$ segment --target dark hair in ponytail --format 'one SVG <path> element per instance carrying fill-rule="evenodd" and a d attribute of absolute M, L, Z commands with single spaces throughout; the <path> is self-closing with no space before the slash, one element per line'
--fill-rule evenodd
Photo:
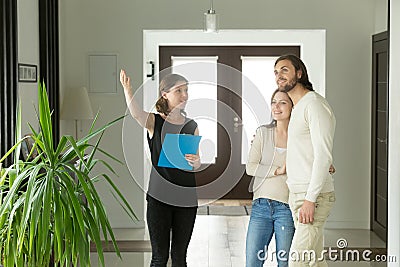
<path fill-rule="evenodd" d="M 156 104 L 156 108 L 157 112 L 161 113 L 167 116 L 169 116 L 168 115 L 170 111 L 168 107 L 168 100 L 162 97 L 162 92 L 167 92 L 179 82 L 183 82 L 188 83 L 188 80 L 184 77 L 178 74 L 169 74 L 165 76 L 164 76 L 159 85 L 160 97 L 157 101 Z M 182 109 L 181 112 L 184 116 L 186 116 L 186 112 Z"/>
<path fill-rule="evenodd" d="M 275 62 L 275 63 L 274 67 L 280 61 L 284 60 L 288 60 L 292 63 L 297 73 L 297 71 L 301 71 L 301 78 L 297 80 L 300 84 L 301 84 L 307 89 L 311 91 L 314 91 L 312 84 L 309 80 L 307 70 L 305 65 L 301 59 L 295 55 L 289 54 L 286 55 L 280 56 Z"/>
<path fill-rule="evenodd" d="M 156 104 L 156 108 L 157 112 L 161 113 L 167 116 L 169 112 L 168 107 L 168 101 L 161 96 L 157 101 Z"/>

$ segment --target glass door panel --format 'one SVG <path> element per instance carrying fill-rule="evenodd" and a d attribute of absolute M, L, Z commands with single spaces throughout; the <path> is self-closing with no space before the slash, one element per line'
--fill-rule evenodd
<path fill-rule="evenodd" d="M 217 71 L 217 63 L 218 57 L 202 57 L 204 56 L 188 57 L 175 56 L 171 57 L 172 67 L 172 72 L 182 75 L 189 80 L 189 99 L 186 106 L 187 117 L 194 119 L 197 122 L 200 133 L 202 137 L 200 144 L 200 152 L 201 162 L 204 164 L 214 164 L 217 156 Z"/>
<path fill-rule="evenodd" d="M 242 71 L 243 75 L 242 84 L 242 136 L 241 163 L 246 164 L 251 141 L 256 130 L 261 125 L 267 124 L 271 121 L 270 102 L 272 94 L 277 87 L 275 81 L 274 72 L 273 74 L 275 60 L 279 57 L 276 56 L 241 56 L 242 66 Z M 265 98 L 262 100 L 258 99 L 261 94 Z M 253 88 L 257 88 L 259 92 L 255 93 Z M 259 114 L 263 114 L 260 117 Z"/>

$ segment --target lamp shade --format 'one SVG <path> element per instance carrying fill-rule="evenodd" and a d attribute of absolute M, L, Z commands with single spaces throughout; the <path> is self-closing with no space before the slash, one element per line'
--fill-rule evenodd
<path fill-rule="evenodd" d="M 76 120 L 93 119 L 93 113 L 87 90 L 84 86 L 81 88 L 76 88 L 68 90 L 65 97 L 64 97 L 62 110 L 61 113 L 61 119 L 66 120 Z"/>

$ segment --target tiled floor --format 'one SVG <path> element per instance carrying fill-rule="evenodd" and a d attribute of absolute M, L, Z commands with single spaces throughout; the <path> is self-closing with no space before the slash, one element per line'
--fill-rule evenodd
<path fill-rule="evenodd" d="M 245 242 L 247 226 L 248 226 L 249 216 L 198 216 L 196 223 L 192 241 L 189 247 L 188 258 L 188 266 L 199 267 L 210 266 L 228 267 L 245 266 Z M 340 230 L 326 229 L 325 234 L 326 239 L 325 244 L 328 247 L 336 248 L 338 239 L 345 239 L 349 247 L 355 247 L 360 248 L 367 247 L 384 248 L 386 244 L 373 233 L 368 230 Z M 329 266 L 372 266 L 366 262 L 337 262 L 329 261 Z M 266 260 L 264 266 L 277 266 L 276 259 L 271 257 Z M 274 239 L 272 240 L 269 251 L 274 251 L 275 245 Z M 335 256 L 339 259 L 339 254 Z M 345 259 L 345 254 L 341 259 Z M 387 266 L 382 264 L 379 266 Z"/>
<path fill-rule="evenodd" d="M 226 216 L 198 215 L 196 221 L 195 227 L 189 248 L 187 261 L 189 267 L 241 267 L 245 266 L 245 245 L 246 231 L 249 219 L 249 216 Z M 348 247 L 359 247 L 364 248 L 371 247 L 382 248 L 386 245 L 376 235 L 368 230 L 342 230 L 326 229 L 325 234 L 326 239 L 325 244 L 328 246 L 336 247 L 337 240 L 341 238 L 347 239 Z M 123 260 L 119 260 L 113 253 L 106 253 L 106 266 L 131 267 L 140 267 L 149 266 L 151 254 L 148 252 L 136 253 L 127 252 L 122 254 Z M 120 229 L 116 231 L 116 238 L 120 240 L 148 240 L 148 232 L 144 229 Z M 386 264 L 371 265 L 369 262 L 337 262 L 329 261 L 328 264 L 335 267 L 342 266 L 386 266 Z M 263 266 L 277 266 L 275 260 L 268 259 Z M 96 256 L 93 252 L 93 266 L 98 266 Z M 270 244 L 272 251 L 275 246 L 274 241 Z"/>

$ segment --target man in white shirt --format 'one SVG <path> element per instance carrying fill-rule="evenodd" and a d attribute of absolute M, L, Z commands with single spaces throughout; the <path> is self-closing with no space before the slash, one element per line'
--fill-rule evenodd
<path fill-rule="evenodd" d="M 289 203 L 292 210 L 296 228 L 292 243 L 290 259 L 290 266 L 328 266 L 324 259 L 323 246 L 323 231 L 326 220 L 335 201 L 334 187 L 332 177 L 328 170 L 332 162 L 332 150 L 335 126 L 336 121 L 332 110 L 325 98 L 314 92 L 312 85 L 308 78 L 307 70 L 303 62 L 295 55 L 284 55 L 276 60 L 274 70 L 276 82 L 280 91 L 287 92 L 294 104 L 288 129 L 287 160 L 286 160 L 289 192 Z"/>

